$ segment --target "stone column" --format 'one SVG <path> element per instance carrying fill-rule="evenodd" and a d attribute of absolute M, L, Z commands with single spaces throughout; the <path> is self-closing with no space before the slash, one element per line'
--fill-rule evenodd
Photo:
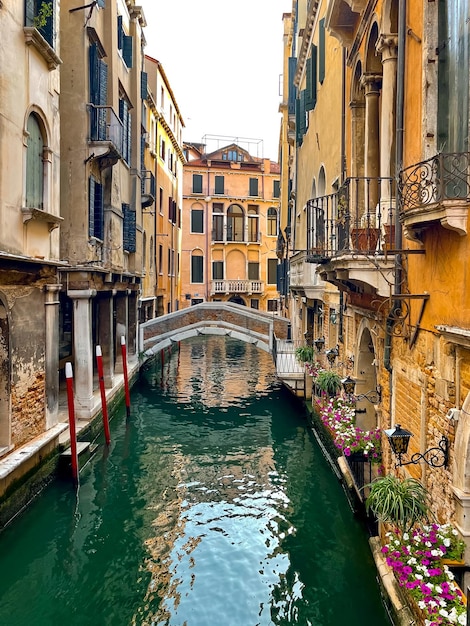
<path fill-rule="evenodd" d="M 126 346 L 128 341 L 128 302 L 127 291 L 118 293 L 115 300 L 116 312 L 116 324 L 115 349 L 115 373 L 123 373 L 123 367 L 121 345 L 121 336 L 124 336 L 126 340 Z"/>
<path fill-rule="evenodd" d="M 383 73 L 382 82 L 381 109 L 380 132 L 380 177 L 393 177 L 395 169 L 396 102 L 397 70 L 397 53 L 398 39 L 397 35 L 381 35 L 377 43 L 377 50 L 382 56 Z"/>
<path fill-rule="evenodd" d="M 104 380 L 106 388 L 112 388 L 114 383 L 114 352 L 115 348 L 113 320 L 113 305 L 112 292 L 101 292 L 98 307 L 99 322 L 98 326 L 99 330 L 99 341 L 102 351 Z"/>
<path fill-rule="evenodd" d="M 45 408 L 46 430 L 58 423 L 59 393 L 59 300 L 58 296 L 61 286 L 60 284 L 50 284 L 45 286 L 45 387 Z"/>
<path fill-rule="evenodd" d="M 77 418 L 90 419 L 93 405 L 93 366 L 94 358 L 92 346 L 92 313 L 91 300 L 96 294 L 96 290 L 92 289 L 84 290 L 70 290 L 67 295 L 73 300 L 74 357 L 75 409 Z"/>
<path fill-rule="evenodd" d="M 128 291 L 128 355 L 135 356 L 137 352 L 137 293 L 134 291 Z"/>
<path fill-rule="evenodd" d="M 367 73 L 362 76 L 362 83 L 365 89 L 365 176 L 376 180 L 380 174 L 379 124 L 379 101 L 381 76 L 376 74 L 371 74 Z M 369 188 L 368 197 L 366 200 L 366 210 L 372 211 L 378 203 L 378 181 L 374 180 Z"/>
<path fill-rule="evenodd" d="M 365 104 L 364 100 L 355 100 L 350 103 L 351 119 L 351 167 L 350 169 L 352 178 L 358 177 L 360 178 L 364 176 L 364 167 L 365 155 L 364 151 L 365 139 Z M 364 213 L 364 198 L 362 195 L 357 198 L 357 202 L 350 202 L 349 210 L 352 212 L 349 217 L 350 221 L 350 228 L 357 227 L 359 218 Z"/>

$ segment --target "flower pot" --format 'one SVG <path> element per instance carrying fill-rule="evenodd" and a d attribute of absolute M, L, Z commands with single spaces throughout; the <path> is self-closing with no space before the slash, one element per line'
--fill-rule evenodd
<path fill-rule="evenodd" d="M 351 238 L 352 250 L 367 251 L 375 251 L 377 244 L 379 236 L 379 230 L 376 228 L 352 228 L 351 231 Z"/>

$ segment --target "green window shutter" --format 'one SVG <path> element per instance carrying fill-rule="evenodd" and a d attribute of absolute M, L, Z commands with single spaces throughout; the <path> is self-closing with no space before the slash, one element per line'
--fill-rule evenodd
<path fill-rule="evenodd" d="M 118 49 L 121 50 L 123 49 L 123 39 L 124 35 L 123 26 L 123 19 L 121 15 L 118 15 L 117 20 L 117 25 L 118 45 Z"/>
<path fill-rule="evenodd" d="M 306 90 L 305 105 L 307 110 L 313 110 L 312 101 L 312 76 L 311 57 L 309 57 L 306 62 Z"/>
<path fill-rule="evenodd" d="M 103 186 L 95 180 L 94 189 L 94 236 L 102 241 L 104 237 L 104 211 L 103 190 Z"/>
<path fill-rule="evenodd" d="M 202 185 L 203 179 L 202 175 L 198 174 L 193 174 L 193 193 L 202 193 Z"/>
<path fill-rule="evenodd" d="M 34 24 L 34 20 L 36 13 L 36 1 L 34 0 L 26 0 L 25 5 L 25 25 L 27 26 L 31 26 Z"/>
<path fill-rule="evenodd" d="M 273 183 L 273 197 L 275 198 L 279 198 L 280 196 L 280 181 L 278 180 L 274 180 Z"/>
<path fill-rule="evenodd" d="M 306 110 L 312 110 L 316 107 L 317 87 L 317 50 L 316 46 L 312 46 L 311 55 L 307 61 L 307 66 L 306 95 L 305 102 Z"/>
<path fill-rule="evenodd" d="M 249 196 L 252 196 L 257 197 L 258 195 L 258 179 L 256 178 L 250 178 L 249 181 Z"/>
<path fill-rule="evenodd" d="M 95 218 L 94 214 L 95 196 L 95 180 L 93 176 L 89 176 L 89 197 L 88 208 L 89 212 L 88 219 L 89 233 L 89 237 L 94 237 L 94 232 Z"/>
<path fill-rule="evenodd" d="M 255 280 L 255 281 L 259 280 L 259 263 L 257 262 L 248 262 L 248 280 Z"/>
<path fill-rule="evenodd" d="M 224 176 L 215 176 L 215 194 L 224 194 Z"/>
<path fill-rule="evenodd" d="M 203 283 L 203 256 L 191 255 L 191 283 Z"/>
<path fill-rule="evenodd" d="M 27 128 L 29 134 L 28 138 L 26 162 L 26 207 L 33 208 L 43 209 L 43 150 L 44 144 L 43 139 L 38 121 L 34 114 L 29 116 Z"/>
<path fill-rule="evenodd" d="M 203 222 L 203 217 L 204 213 L 203 210 L 197 209 L 193 209 L 191 212 L 191 233 L 204 233 Z"/>
<path fill-rule="evenodd" d="M 136 212 L 131 209 L 130 205 L 126 203 L 122 203 L 123 219 L 123 246 L 124 250 L 130 253 L 136 253 Z"/>
<path fill-rule="evenodd" d="M 126 65 L 129 69 L 133 67 L 133 37 L 131 36 L 123 35 L 123 44 L 122 53 L 124 61 Z"/>
<path fill-rule="evenodd" d="M 318 79 L 321 85 L 323 83 L 325 76 L 325 17 L 319 21 L 319 40 L 318 63 Z"/>
<path fill-rule="evenodd" d="M 146 72 L 141 72 L 141 99 L 143 100 L 147 100 L 148 75 Z"/>
<path fill-rule="evenodd" d="M 300 97 L 299 97 L 297 98 L 296 99 L 296 109 L 295 107 L 296 122 L 295 126 L 296 130 L 296 144 L 300 146 L 302 143 L 303 137 L 300 126 L 301 125 L 300 104 Z"/>
<path fill-rule="evenodd" d="M 278 260 L 276 259 L 268 259 L 267 262 L 267 283 L 270 284 L 277 284 L 277 272 Z"/>
<path fill-rule="evenodd" d="M 212 276 L 213 280 L 223 280 L 224 276 L 224 265 L 223 261 L 214 261 L 212 264 Z"/>
<path fill-rule="evenodd" d="M 288 114 L 293 115 L 295 114 L 296 88 L 294 84 L 294 79 L 297 61 L 296 57 L 290 57 L 288 60 Z"/>

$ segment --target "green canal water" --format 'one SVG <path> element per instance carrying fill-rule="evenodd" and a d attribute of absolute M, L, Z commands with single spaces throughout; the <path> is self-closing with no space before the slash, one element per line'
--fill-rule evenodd
<path fill-rule="evenodd" d="M 112 442 L 108 452 L 103 445 L 81 473 L 78 494 L 66 481 L 56 480 L 0 535 L 0 624 L 10 626 L 166 625 L 173 626 L 344 626 L 389 626 L 381 601 L 366 534 L 352 513 L 341 486 L 325 460 L 296 401 L 276 383 L 271 358 L 251 345 L 214 336 L 181 343 L 181 350 L 163 365 L 159 362 L 146 369 L 132 393 L 132 415 L 127 421 L 124 409 L 112 421 Z"/>

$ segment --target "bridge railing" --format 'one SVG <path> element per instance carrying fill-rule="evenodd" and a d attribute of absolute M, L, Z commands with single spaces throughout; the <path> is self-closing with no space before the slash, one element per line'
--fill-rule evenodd
<path fill-rule="evenodd" d="M 273 338 L 273 357 L 276 368 L 277 375 L 282 378 L 288 375 L 293 375 L 297 378 L 302 378 L 305 373 L 304 365 L 297 360 L 295 353 L 297 348 L 305 344 L 305 342 L 285 339 L 280 339 L 275 336 Z"/>

